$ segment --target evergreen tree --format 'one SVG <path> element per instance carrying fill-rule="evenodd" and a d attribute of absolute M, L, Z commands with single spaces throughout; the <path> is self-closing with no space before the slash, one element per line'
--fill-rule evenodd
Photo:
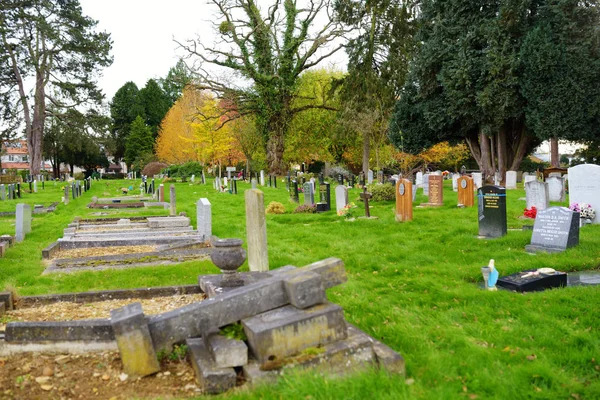
<path fill-rule="evenodd" d="M 170 99 L 173 105 L 182 95 L 185 87 L 193 82 L 193 74 L 187 67 L 184 61 L 180 59 L 175 66 L 170 69 L 165 79 L 160 79 L 159 82 L 163 90 Z"/>
<path fill-rule="evenodd" d="M 127 139 L 130 132 L 132 122 L 139 116 L 145 119 L 145 111 L 139 95 L 139 90 L 134 82 L 129 81 L 122 86 L 115 94 L 110 104 L 110 112 L 112 120 L 111 137 L 111 144 L 108 148 L 116 160 L 120 160 L 124 157 Z"/>
<path fill-rule="evenodd" d="M 124 157 L 127 164 L 131 167 L 138 158 L 143 158 L 148 156 L 148 153 L 152 153 L 154 143 L 154 139 L 152 133 L 152 129 L 146 125 L 142 117 L 138 116 L 131 125 L 129 134 L 126 140 L 125 157 Z"/>
<path fill-rule="evenodd" d="M 145 87 L 139 91 L 138 96 L 144 111 L 146 125 L 150 127 L 153 133 L 153 138 L 157 137 L 160 124 L 163 119 L 173 104 L 169 96 L 163 91 L 155 80 L 151 79 L 147 81 L 147 82 Z"/>

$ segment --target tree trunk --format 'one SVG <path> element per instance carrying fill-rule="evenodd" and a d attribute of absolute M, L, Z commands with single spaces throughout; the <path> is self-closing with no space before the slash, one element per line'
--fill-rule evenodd
<path fill-rule="evenodd" d="M 30 159 L 30 166 L 29 168 L 31 176 L 39 174 L 42 160 L 42 150 L 41 152 L 44 129 L 45 117 L 45 106 L 44 77 L 41 71 L 36 72 L 36 89 L 34 97 L 34 104 L 33 117 L 31 123 L 31 129 L 27 138 L 27 142 Z"/>
<path fill-rule="evenodd" d="M 271 132 L 271 135 L 267 143 L 267 161 L 268 165 L 269 173 L 276 175 L 284 175 L 285 170 L 283 161 L 284 147 L 284 139 L 283 132 Z"/>
<path fill-rule="evenodd" d="M 559 148 L 558 138 L 551 138 L 550 141 L 550 162 L 552 167 L 560 167 Z"/>
<path fill-rule="evenodd" d="M 500 185 L 505 187 L 505 180 L 508 162 L 507 157 L 507 152 L 506 131 L 504 125 L 499 130 L 497 134 L 497 144 L 498 166 L 498 171 L 500 175 Z"/>
<path fill-rule="evenodd" d="M 479 136 L 479 142 L 481 157 L 481 162 L 478 164 L 485 177 L 493 176 L 494 170 L 492 163 L 492 155 L 490 147 L 490 138 L 487 137 L 483 131 L 480 131 Z"/>
<path fill-rule="evenodd" d="M 365 176 L 366 178 L 368 175 L 369 168 L 370 148 L 370 141 L 369 136 L 367 132 L 363 132 L 363 150 L 362 169 Z"/>

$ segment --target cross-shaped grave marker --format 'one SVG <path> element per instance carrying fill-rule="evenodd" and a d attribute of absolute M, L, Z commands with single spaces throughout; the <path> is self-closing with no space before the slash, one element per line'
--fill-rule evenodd
<path fill-rule="evenodd" d="M 368 200 L 372 197 L 372 194 L 368 192 L 366 186 L 363 187 L 363 191 L 364 192 L 360 193 L 360 198 L 363 199 L 365 206 L 365 216 L 368 218 L 370 218 L 369 202 Z"/>

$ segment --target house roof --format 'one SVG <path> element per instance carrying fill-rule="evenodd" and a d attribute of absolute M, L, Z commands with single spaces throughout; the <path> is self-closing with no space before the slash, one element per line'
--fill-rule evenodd
<path fill-rule="evenodd" d="M 28 151 L 27 144 L 26 140 L 18 140 L 16 141 L 9 141 L 11 142 L 6 141 L 2 143 L 2 148 L 6 153 L 7 155 L 22 154 L 28 154 Z"/>

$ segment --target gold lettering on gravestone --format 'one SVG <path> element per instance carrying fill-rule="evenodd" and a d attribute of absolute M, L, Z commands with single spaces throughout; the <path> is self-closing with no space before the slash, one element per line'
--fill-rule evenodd
<path fill-rule="evenodd" d="M 442 180 L 442 176 L 434 175 L 429 176 L 429 203 L 438 205 L 443 204 Z"/>

